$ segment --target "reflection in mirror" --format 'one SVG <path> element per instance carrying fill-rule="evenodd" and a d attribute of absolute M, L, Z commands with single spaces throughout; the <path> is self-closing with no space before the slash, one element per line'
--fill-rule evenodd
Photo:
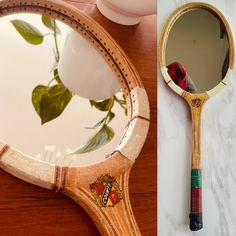
<path fill-rule="evenodd" d="M 201 230 L 203 226 L 202 191 L 201 140 L 201 114 L 205 103 L 225 87 L 230 78 L 230 73 L 234 65 L 234 47 L 232 35 L 229 25 L 223 14 L 217 9 L 209 4 L 196 2 L 192 2 L 182 6 L 172 13 L 164 27 L 161 39 L 160 52 L 160 63 L 163 76 L 167 84 L 188 103 L 191 111 L 192 121 L 192 152 L 191 175 L 190 209 L 189 220 L 189 226 L 191 231 Z M 183 92 L 183 90 L 187 91 L 190 93 Z"/>
<path fill-rule="evenodd" d="M 121 140 L 127 121 L 126 101 L 112 71 L 95 49 L 77 33 L 64 24 L 44 16 L 29 14 L 15 14 L 0 19 L 0 49 L 1 53 L 0 66 L 1 71 L 0 88 L 1 124 L 0 129 L 1 139 L 24 153 L 58 165 L 62 163 L 69 165 L 85 165 L 103 160 L 109 154 L 113 152 Z M 80 89 L 70 90 L 66 87 L 67 83 L 72 84 Z M 87 91 L 81 94 L 77 91 Z"/>
<path fill-rule="evenodd" d="M 180 16 L 174 23 L 171 29 L 167 40 L 166 51 L 166 63 L 169 75 L 178 86 L 191 93 L 200 93 L 205 92 L 213 88 L 223 80 L 229 67 L 229 44 L 227 34 L 224 25 L 218 18 L 218 17 L 209 11 L 200 8 L 196 8 L 188 11 Z"/>

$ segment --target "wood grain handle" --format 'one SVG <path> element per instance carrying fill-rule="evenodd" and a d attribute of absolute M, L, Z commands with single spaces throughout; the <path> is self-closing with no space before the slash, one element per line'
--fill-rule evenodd
<path fill-rule="evenodd" d="M 192 116 L 192 159 L 191 182 L 191 201 L 189 219 L 190 217 L 190 230 L 195 231 L 199 230 L 203 228 L 202 209 L 202 186 L 201 163 L 200 141 L 201 137 L 201 115 L 202 109 L 205 103 L 208 98 L 208 94 L 196 94 L 184 93 L 184 97 L 187 101 L 190 107 Z"/>
<path fill-rule="evenodd" d="M 102 189 L 101 193 L 97 198 L 91 192 L 90 188 L 83 187 L 68 189 L 70 188 L 65 189 L 64 192 L 66 194 L 77 202 L 84 208 L 96 225 L 102 235 L 107 236 L 141 236 L 141 235 L 132 210 L 129 195 L 128 182 L 128 178 L 129 174 L 127 172 L 116 178 L 116 180 L 122 192 L 122 197 L 119 201 L 115 196 L 113 199 L 113 206 L 108 206 L 107 201 L 101 200 L 101 196 L 106 196 L 106 189 Z M 111 192 L 108 187 L 107 193 L 110 197 Z M 97 185 L 98 189 L 98 193 L 100 191 L 100 187 L 101 186 Z M 96 188 L 96 182 L 95 185 Z"/>
<path fill-rule="evenodd" d="M 203 228 L 202 213 L 202 189 L 201 170 L 199 169 L 192 169 L 191 174 L 191 199 L 190 216 L 189 214 L 190 222 L 190 228 L 192 231 L 196 231 L 201 229 Z"/>

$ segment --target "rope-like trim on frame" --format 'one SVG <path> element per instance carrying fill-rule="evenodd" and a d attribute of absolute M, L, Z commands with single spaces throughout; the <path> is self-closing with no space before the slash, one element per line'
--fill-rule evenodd
<path fill-rule="evenodd" d="M 68 168 L 69 167 L 56 166 L 55 169 L 55 177 L 53 191 L 57 193 L 61 193 L 63 190 L 65 186 L 66 179 Z"/>

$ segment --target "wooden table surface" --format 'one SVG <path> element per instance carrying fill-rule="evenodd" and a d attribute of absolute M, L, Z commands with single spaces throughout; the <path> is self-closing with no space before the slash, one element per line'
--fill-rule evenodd
<path fill-rule="evenodd" d="M 157 62 L 156 18 L 155 16 L 145 17 L 139 25 L 135 26 L 123 26 L 113 23 L 106 19 L 98 12 L 94 0 L 67 0 L 67 2 L 74 5 L 100 23 L 113 37 L 121 46 L 127 54 L 137 69 L 142 79 L 148 94 L 151 108 L 151 122 L 149 134 L 144 147 L 131 172 L 130 181 L 130 195 L 134 213 L 141 231 L 142 235 L 153 236 L 157 235 L 157 202 L 156 198 L 157 192 L 157 113 L 156 105 L 157 95 Z M 83 209 L 69 198 L 29 184 L 15 178 L 0 170 L 0 236 L 66 236 L 94 236 L 99 235 L 98 231 L 93 223 Z"/>

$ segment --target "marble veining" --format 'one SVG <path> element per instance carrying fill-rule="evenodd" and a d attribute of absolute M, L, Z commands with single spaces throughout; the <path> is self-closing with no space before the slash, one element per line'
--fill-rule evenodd
<path fill-rule="evenodd" d="M 191 161 L 191 120 L 190 111 L 185 101 L 171 90 L 165 83 L 159 71 L 158 80 L 158 93 L 159 97 L 158 106 L 158 124 L 159 128 L 158 133 L 159 146 L 158 157 L 159 158 L 158 165 L 159 185 L 158 189 L 159 219 L 159 236 L 186 236 L 190 235 L 209 236 L 236 236 L 236 128 L 236 66 L 233 71 L 231 80 L 227 87 L 207 102 L 204 108 L 202 116 L 201 144 L 202 170 L 203 206 L 203 229 L 197 232 L 191 232 L 188 227 L 189 220 L 188 217 L 190 206 L 190 183 Z M 232 0 L 210 0 L 204 1 L 217 7 L 226 17 L 236 39 L 236 2 Z M 194 1 L 176 0 L 168 0 L 168 5 L 166 0 L 159 0 L 158 29 L 161 30 L 165 21 L 171 12 L 183 4 Z"/>

